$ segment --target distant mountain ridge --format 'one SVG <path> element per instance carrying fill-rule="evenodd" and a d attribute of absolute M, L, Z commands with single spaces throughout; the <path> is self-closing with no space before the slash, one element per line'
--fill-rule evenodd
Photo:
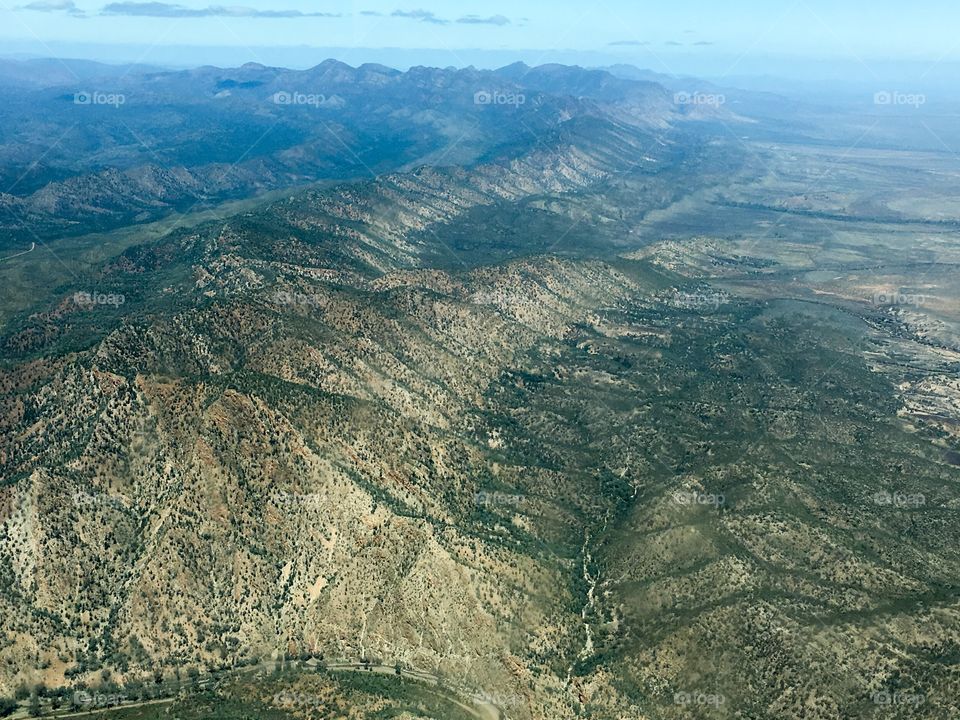
<path fill-rule="evenodd" d="M 523 150 L 575 118 L 607 119 L 662 131 L 685 121 L 684 108 L 675 106 L 671 94 L 656 84 L 619 79 L 603 71 L 547 66 L 536 68 L 512 66 L 496 71 L 416 67 L 404 72 L 373 64 L 354 67 L 329 59 L 306 71 L 292 71 L 252 63 L 233 69 L 206 67 L 182 71 L 49 61 L 0 64 L 0 76 L 19 78 L 20 86 L 1 88 L 0 194 L 0 228 L 14 245 L 90 230 L 103 230 L 192 206 L 320 180 L 373 175 L 425 164 L 467 165 Z M 50 67 L 63 71 L 45 76 Z"/>

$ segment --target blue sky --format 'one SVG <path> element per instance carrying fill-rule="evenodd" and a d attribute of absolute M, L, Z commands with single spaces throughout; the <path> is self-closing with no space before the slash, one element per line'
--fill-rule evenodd
<path fill-rule="evenodd" d="M 321 2 L 305 0 L 223 0 L 227 5 L 193 0 L 144 2 L 89 0 L 0 0 L 0 39 L 7 51 L 46 54 L 44 48 L 118 45 L 143 48 L 144 62 L 170 63 L 163 48 L 182 46 L 234 48 L 237 52 L 223 54 L 232 59 L 245 54 L 254 61 L 262 48 L 292 47 L 436 49 L 448 56 L 447 65 L 474 63 L 478 49 L 535 60 L 536 51 L 544 51 L 544 59 L 554 59 L 555 51 L 621 60 L 663 72 L 679 73 L 712 70 L 711 75 L 763 72 L 768 58 L 818 59 L 858 65 L 866 70 L 883 60 L 951 63 L 960 57 L 960 4 L 953 0 L 920 0 L 910 3 L 892 0 L 729 0 L 673 0 L 653 3 L 622 0 L 578 2 L 520 0 L 452 3 L 423 0 L 353 0 L 349 2 Z M 431 65 L 442 55 L 432 53 Z"/>

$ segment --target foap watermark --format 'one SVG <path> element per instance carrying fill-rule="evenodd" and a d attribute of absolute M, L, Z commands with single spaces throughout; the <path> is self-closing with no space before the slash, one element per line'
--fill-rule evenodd
<path fill-rule="evenodd" d="M 85 690 L 77 690 L 73 696 L 73 705 L 91 708 L 109 707 L 119 705 L 127 701 L 127 696 L 120 693 L 114 693 L 92 692 Z"/>
<path fill-rule="evenodd" d="M 322 305 L 324 296 L 307 294 L 298 292 L 279 291 L 274 294 L 273 299 L 276 303 L 289 306 L 312 307 L 318 307 Z"/>
<path fill-rule="evenodd" d="M 474 498 L 476 505 L 485 507 L 498 506 L 507 506 L 518 507 L 525 502 L 525 497 L 521 495 L 515 495 L 497 492 L 480 491 L 476 493 Z"/>
<path fill-rule="evenodd" d="M 873 294 L 873 304 L 883 306 L 903 306 L 922 307 L 926 302 L 926 297 L 919 294 L 911 294 L 894 291 L 879 291 Z"/>
<path fill-rule="evenodd" d="M 98 493 L 94 494 L 81 491 L 74 494 L 72 498 L 75 506 L 80 508 L 99 507 L 111 507 L 117 509 L 130 509 L 132 502 L 128 496 L 121 494 L 108 494 Z"/>
<path fill-rule="evenodd" d="M 674 94 L 674 100 L 675 104 L 683 106 L 696 106 L 719 107 L 725 104 L 727 100 L 725 95 L 717 93 L 706 93 L 698 91 L 692 92 L 681 91 Z"/>
<path fill-rule="evenodd" d="M 73 300 L 76 305 L 85 309 L 91 309 L 98 306 L 107 306 L 118 307 L 126 303 L 126 299 L 123 294 L 113 293 L 87 292 L 84 291 L 73 294 Z"/>
<path fill-rule="evenodd" d="M 118 108 L 126 103 L 127 99 L 125 95 L 121 93 L 111 93 L 99 91 L 81 91 L 74 93 L 73 100 L 75 105 L 86 106 L 106 106 Z"/>
<path fill-rule="evenodd" d="M 322 496 L 317 494 L 308 494 L 290 493 L 280 490 L 271 492 L 270 496 L 271 500 L 275 505 L 285 507 L 310 506 L 318 506 L 322 504 Z"/>
<path fill-rule="evenodd" d="M 677 491 L 673 493 L 672 498 L 675 504 L 683 506 L 710 506 L 718 508 L 726 504 L 726 499 L 724 494 L 714 493 L 703 493 L 696 491 Z"/>
<path fill-rule="evenodd" d="M 536 302 L 529 296 L 498 289 L 493 291 L 480 291 L 473 293 L 470 297 L 470 301 L 475 304 L 482 305 L 507 306 L 512 307 L 536 307 Z"/>
<path fill-rule="evenodd" d="M 290 107 L 311 107 L 316 109 L 336 106 L 340 104 L 336 99 L 330 98 L 323 94 L 317 93 L 306 93 L 298 91 L 278 91 L 272 97 L 272 102 L 276 105 Z"/>
<path fill-rule="evenodd" d="M 521 93 L 507 92 L 497 91 L 481 90 L 474 93 L 474 104 L 480 106 L 511 106 L 518 107 L 524 105 L 527 99 L 525 95 Z"/>
<path fill-rule="evenodd" d="M 905 493 L 899 492 L 891 493 L 887 491 L 879 491 L 872 496 L 872 500 L 875 505 L 883 507 L 906 508 L 918 508 L 926 505 L 926 497 L 920 493 Z"/>
<path fill-rule="evenodd" d="M 694 691 L 690 692 L 682 691 L 674 694 L 673 698 L 674 704 L 682 706 L 700 706 L 718 708 L 726 703 L 726 698 L 723 694 L 715 693 L 709 693 L 701 691 Z"/>
<path fill-rule="evenodd" d="M 904 106 L 918 108 L 926 104 L 927 100 L 926 95 L 919 93 L 909 93 L 898 91 L 883 90 L 874 93 L 874 104 L 877 106 Z"/>
<path fill-rule="evenodd" d="M 892 692 L 888 691 L 881 691 L 873 694 L 871 697 L 874 704 L 884 706 L 919 706 L 926 702 L 926 698 L 924 695 L 915 693 L 908 693 L 896 691 Z"/>
<path fill-rule="evenodd" d="M 730 301 L 730 296 L 724 292 L 703 292 L 699 293 L 677 292 L 673 299 L 674 304 L 679 307 L 684 309 L 702 312 L 707 311 L 716 311 L 723 305 Z"/>
<path fill-rule="evenodd" d="M 276 693 L 272 699 L 273 705 L 281 707 L 320 708 L 324 706 L 324 700 L 319 696 L 307 693 L 291 691 L 287 690 Z"/>
<path fill-rule="evenodd" d="M 509 693 L 480 691 L 473 697 L 478 701 L 495 707 L 501 710 L 505 710 L 511 708 L 517 708 L 523 705 L 523 699 L 519 694 Z"/>

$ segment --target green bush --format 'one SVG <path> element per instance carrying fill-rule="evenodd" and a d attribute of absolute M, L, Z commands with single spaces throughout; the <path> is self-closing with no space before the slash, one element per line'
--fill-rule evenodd
<path fill-rule="evenodd" d="M 12 698 L 0 697 L 0 718 L 6 717 L 14 712 L 18 707 L 18 703 Z"/>

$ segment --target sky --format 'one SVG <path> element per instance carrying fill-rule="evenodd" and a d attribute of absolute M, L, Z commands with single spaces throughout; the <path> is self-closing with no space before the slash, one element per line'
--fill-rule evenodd
<path fill-rule="evenodd" d="M 895 65 L 919 74 L 949 66 L 960 59 L 960 4 L 954 0 L 704 0 L 591 0 L 583 2 L 528 0 L 487 0 L 483 2 L 440 2 L 436 0 L 353 0 L 345 2 L 298 0 L 222 0 L 228 4 L 193 0 L 144 2 L 91 0 L 0 0 L 0 55 L 69 56 L 164 65 L 235 64 L 244 61 L 307 66 L 319 57 L 309 50 L 323 48 L 356 63 L 372 60 L 403 67 L 414 64 L 490 66 L 516 59 L 571 62 L 581 57 L 586 65 L 625 62 L 669 74 L 697 74 L 715 77 L 747 75 L 798 68 L 846 68 L 840 72 L 878 75 Z"/>

